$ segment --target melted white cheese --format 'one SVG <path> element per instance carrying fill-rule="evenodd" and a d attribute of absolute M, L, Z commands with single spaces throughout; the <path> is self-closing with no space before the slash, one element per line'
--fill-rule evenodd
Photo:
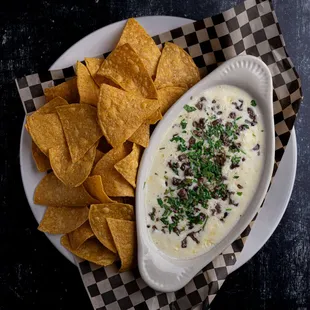
<path fill-rule="evenodd" d="M 147 191 L 146 199 L 147 214 L 152 212 L 153 208 L 157 209 L 154 221 L 148 215 L 146 219 L 150 236 L 158 248 L 167 254 L 173 257 L 186 258 L 195 256 L 207 251 L 224 238 L 242 215 L 249 204 L 257 188 L 260 178 L 264 160 L 264 139 L 263 124 L 258 102 L 254 108 L 251 104 L 252 99 L 249 94 L 238 88 L 226 85 L 221 85 L 209 89 L 190 100 L 188 106 L 195 106 L 201 97 L 205 97 L 202 111 L 198 109 L 189 113 L 183 110 L 169 129 L 160 144 L 144 189 Z M 241 125 L 245 123 L 245 119 L 250 120 L 247 108 L 251 108 L 257 116 L 257 124 L 253 126 L 249 125 L 247 130 L 241 131 L 236 142 L 241 143 L 242 153 L 236 154 L 244 159 L 237 168 L 231 169 L 231 162 L 227 159 L 221 173 L 228 179 L 224 181 L 230 191 L 235 193 L 230 197 L 239 206 L 229 205 L 229 200 L 213 199 L 208 200 L 208 208 L 202 210 L 208 219 L 204 228 L 196 235 L 200 242 L 198 244 L 188 237 L 186 249 L 181 247 L 181 243 L 188 233 L 196 229 L 188 229 L 185 221 L 179 223 L 178 227 L 182 230 L 179 236 L 173 232 L 162 233 L 161 229 L 165 226 L 160 220 L 164 210 L 158 205 L 157 199 L 164 196 L 164 192 L 171 183 L 171 179 L 176 174 L 167 166 L 170 160 L 176 160 L 181 153 L 177 149 L 177 143 L 169 141 L 174 134 L 180 134 L 187 141 L 192 135 L 193 126 L 192 122 L 202 117 L 214 117 L 221 118 L 224 124 L 228 121 L 233 121 L 228 115 L 232 112 L 236 113 L 236 119 L 240 117 L 236 124 Z M 187 122 L 186 133 L 182 130 L 180 123 L 183 119 Z M 233 103 L 237 102 L 239 106 L 243 100 L 242 111 L 237 110 Z M 221 206 L 221 212 L 214 212 L 214 207 L 218 202 Z M 260 147 L 259 151 L 253 149 L 258 143 Z M 226 208 L 228 215 L 223 219 Z M 238 188 L 238 184 L 242 185 L 242 189 Z M 242 192 L 241 197 L 236 193 Z"/>

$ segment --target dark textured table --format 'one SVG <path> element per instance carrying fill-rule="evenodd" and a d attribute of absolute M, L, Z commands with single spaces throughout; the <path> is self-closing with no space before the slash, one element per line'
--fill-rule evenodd
<path fill-rule="evenodd" d="M 19 170 L 19 141 L 24 114 L 13 80 L 15 76 L 47 69 L 66 49 L 89 33 L 108 24 L 133 16 L 158 15 L 169 15 L 200 19 L 227 9 L 241 1 L 234 0 L 114 0 L 62 1 L 63 5 L 48 1 L 8 1 L 1 3 L 0 34 L 1 49 L 0 58 L 0 132 L 1 176 L 0 243 L 0 309 L 92 309 L 91 305 L 76 268 L 57 251 L 42 233 L 36 230 L 37 224 L 30 210 L 24 193 Z M 294 191 L 287 210 L 277 230 L 260 252 L 249 262 L 228 278 L 212 305 L 212 309 L 310 309 L 310 197 L 309 180 L 310 128 L 307 121 L 310 117 L 310 107 L 308 103 L 310 92 L 310 62 L 309 58 L 310 44 L 310 0 L 273 0 L 274 4 L 290 55 L 302 79 L 305 98 L 296 125 L 298 145 L 298 167 Z"/>

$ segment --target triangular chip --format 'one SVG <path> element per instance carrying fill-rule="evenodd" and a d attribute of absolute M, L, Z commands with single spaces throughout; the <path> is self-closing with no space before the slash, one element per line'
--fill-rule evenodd
<path fill-rule="evenodd" d="M 196 84 L 200 80 L 200 76 L 199 71 L 193 60 L 190 55 L 185 52 L 182 48 L 175 44 L 166 41 L 164 48 L 163 48 L 161 57 L 158 64 L 155 82 L 156 88 L 158 89 L 169 86 L 177 86 L 182 87 L 186 86 L 189 88 Z"/>
<path fill-rule="evenodd" d="M 96 153 L 93 165 L 95 166 L 99 160 L 103 157 L 104 153 L 97 148 L 96 151 Z"/>
<path fill-rule="evenodd" d="M 83 223 L 87 221 L 88 217 L 89 209 L 86 207 L 81 207 L 77 208 L 71 207 L 48 207 L 46 210 L 38 228 L 40 231 L 52 234 L 62 234 L 71 232 L 80 227 Z"/>
<path fill-rule="evenodd" d="M 45 114 L 36 112 L 27 118 L 27 129 L 35 143 L 46 156 L 48 156 L 48 150 L 53 147 L 63 145 L 66 143 L 61 123 L 57 114 L 55 113 Z"/>
<path fill-rule="evenodd" d="M 121 260 L 121 267 L 119 272 L 123 272 L 131 269 L 136 266 L 136 252 L 137 248 L 136 233 L 136 226 L 135 222 L 124 220 L 111 218 L 107 218 L 107 222 L 111 233 L 119 256 Z"/>
<path fill-rule="evenodd" d="M 150 133 L 150 127 L 149 123 L 145 122 L 138 128 L 128 140 L 129 141 L 135 143 L 144 147 L 145 148 L 147 147 L 149 143 Z"/>
<path fill-rule="evenodd" d="M 70 241 L 68 235 L 64 235 L 61 239 L 61 243 L 64 247 L 75 255 L 81 258 L 89 261 L 101 266 L 107 266 L 112 264 L 116 260 L 117 256 L 116 254 L 110 251 L 106 248 L 96 239 L 92 238 L 87 240 L 77 249 L 73 249 L 70 244 Z"/>
<path fill-rule="evenodd" d="M 46 97 L 46 102 L 48 102 L 57 97 L 61 97 L 66 100 L 70 103 L 75 103 L 79 102 L 79 95 L 77 87 L 77 78 L 75 77 L 71 79 L 56 86 L 44 89 L 45 99 Z"/>
<path fill-rule="evenodd" d="M 52 113 L 56 112 L 56 107 L 67 105 L 68 105 L 68 102 L 64 99 L 60 97 L 57 97 L 53 99 L 52 100 L 45 104 L 39 109 L 36 111 L 39 113 L 45 114 Z"/>
<path fill-rule="evenodd" d="M 111 203 L 115 202 L 108 197 L 104 190 L 101 177 L 100 175 L 95 175 L 88 177 L 83 184 L 90 195 L 101 202 L 102 203 Z"/>
<path fill-rule="evenodd" d="M 96 203 L 99 203 L 99 201 L 90 196 L 86 190 L 83 185 L 76 187 L 69 187 L 64 185 L 53 173 L 49 173 L 43 178 L 37 186 L 34 193 L 34 203 L 37 204 L 51 206 L 70 206 L 75 207 L 85 206 Z"/>
<path fill-rule="evenodd" d="M 146 99 L 140 96 L 103 84 L 101 87 L 98 108 L 98 116 L 100 125 L 103 133 L 107 140 L 113 147 L 117 147 L 123 143 L 137 130 L 139 126 L 159 108 L 159 102 L 155 100 Z"/>
<path fill-rule="evenodd" d="M 159 49 L 152 38 L 148 34 L 140 24 L 134 19 L 130 18 L 127 22 L 120 39 L 117 45 L 117 47 L 124 45 L 126 43 L 130 44 L 135 51 L 141 59 L 146 69 L 150 76 L 155 76 L 157 66 L 161 53 Z"/>
<path fill-rule="evenodd" d="M 153 125 L 155 124 L 162 119 L 162 114 L 160 109 L 156 110 L 146 121 L 148 123 Z"/>
<path fill-rule="evenodd" d="M 49 150 L 49 155 L 51 166 L 56 176 L 67 186 L 72 187 L 76 187 L 82 184 L 86 180 L 90 173 L 92 168 L 96 152 L 96 144 L 85 154 L 83 158 L 74 163 L 72 162 L 69 151 L 66 145 L 64 146 L 57 146 Z"/>
<path fill-rule="evenodd" d="M 38 171 L 43 172 L 47 171 L 52 168 L 51 167 L 49 159 L 37 146 L 32 140 L 32 155 L 36 165 Z"/>
<path fill-rule="evenodd" d="M 142 61 L 137 54 L 128 43 L 116 48 L 107 58 L 103 63 L 98 72 L 98 74 L 106 77 L 111 80 L 125 90 L 136 94 L 146 98 L 153 99 L 157 99 L 157 94 L 156 89 L 152 80 L 150 76 L 144 66 Z"/>
<path fill-rule="evenodd" d="M 134 196 L 134 191 L 132 187 L 122 176 L 114 167 L 114 165 L 125 157 L 131 152 L 127 149 L 126 145 L 121 145 L 120 147 L 113 149 L 103 156 L 101 160 L 97 164 L 92 171 L 92 175 L 100 175 L 102 179 L 102 183 L 105 191 L 108 196 Z"/>
<path fill-rule="evenodd" d="M 99 94 L 99 88 L 91 76 L 88 70 L 85 65 L 78 61 L 76 65 L 77 83 L 77 85 L 81 103 L 86 103 L 94 106 L 98 106 L 97 105 Z"/>
<path fill-rule="evenodd" d="M 60 107 L 56 109 L 61 122 L 70 153 L 73 164 L 83 158 L 87 151 L 99 140 L 102 135 L 102 132 L 98 123 L 97 122 L 97 109 L 87 104 L 71 104 L 71 105 Z"/>
<path fill-rule="evenodd" d="M 158 94 L 159 100 L 161 106 L 160 109 L 163 116 L 171 106 L 188 90 L 186 88 L 178 87 L 166 87 L 158 90 Z"/>
<path fill-rule="evenodd" d="M 94 233 L 100 242 L 106 247 L 110 250 L 115 253 L 117 252 L 116 248 L 106 220 L 107 217 L 112 218 L 127 220 L 134 220 L 134 211 L 133 206 L 125 204 L 119 203 L 114 203 L 112 204 L 105 204 L 91 205 L 89 215 L 89 219 L 90 225 Z"/>
<path fill-rule="evenodd" d="M 114 165 L 115 169 L 135 188 L 136 186 L 136 179 L 139 163 L 140 157 L 142 150 L 141 146 L 134 144 L 133 145 L 132 152 L 127 156 L 123 159 Z"/>
<path fill-rule="evenodd" d="M 78 249 L 85 241 L 95 236 L 91 228 L 88 219 L 86 222 L 76 229 L 68 234 L 67 236 L 69 237 L 71 248 L 74 250 Z"/>
<path fill-rule="evenodd" d="M 104 77 L 97 74 L 98 71 L 104 60 L 103 58 L 85 58 L 85 60 L 86 66 L 95 82 L 100 88 L 100 85 L 107 82 L 108 80 Z"/>

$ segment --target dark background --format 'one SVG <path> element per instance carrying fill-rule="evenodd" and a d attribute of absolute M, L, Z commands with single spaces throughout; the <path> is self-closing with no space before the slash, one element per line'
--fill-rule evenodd
<path fill-rule="evenodd" d="M 199 19 L 218 13 L 240 2 L 236 0 L 133 0 L 88 0 L 62 1 L 62 5 L 51 1 L 8 1 L 0 5 L 0 108 L 0 145 L 1 165 L 0 254 L 0 309 L 81 309 L 88 310 L 92 309 L 91 305 L 76 268 L 60 254 L 56 250 L 43 234 L 36 230 L 37 224 L 29 208 L 22 186 L 19 167 L 19 142 L 24 113 L 13 81 L 14 77 L 47 69 L 66 49 L 92 31 L 109 24 L 129 17 L 151 15 L 171 15 Z M 310 91 L 310 38 L 310 0 L 273 0 L 274 5 L 286 42 L 289 53 L 302 79 L 303 85 L 304 99 L 296 125 L 298 144 L 298 167 L 294 191 L 287 210 L 279 226 L 271 238 L 257 255 L 249 262 L 229 277 L 212 304 L 212 309 L 310 309 L 310 244 L 309 240 L 310 226 L 309 150 L 310 134 L 308 122 L 310 115 L 310 107 L 308 103 Z"/>

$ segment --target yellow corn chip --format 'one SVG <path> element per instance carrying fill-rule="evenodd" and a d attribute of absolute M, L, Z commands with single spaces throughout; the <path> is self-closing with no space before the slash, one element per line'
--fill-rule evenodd
<path fill-rule="evenodd" d="M 129 139 L 128 137 L 128 141 L 135 143 L 144 147 L 145 148 L 147 147 L 149 143 L 150 133 L 150 125 L 146 122 L 144 122 L 133 134 Z"/>
<path fill-rule="evenodd" d="M 85 241 L 95 236 L 91 228 L 88 219 L 86 222 L 79 227 L 73 231 L 67 234 L 68 237 L 70 241 L 71 248 L 74 250 L 78 249 Z"/>
<path fill-rule="evenodd" d="M 37 168 L 39 172 L 44 172 L 50 169 L 51 169 L 50 161 L 46 155 L 45 156 L 33 141 L 32 142 L 32 155 L 35 162 Z"/>
<path fill-rule="evenodd" d="M 150 76 L 155 76 L 157 66 L 161 53 L 159 49 L 156 45 L 154 41 L 148 34 L 140 24 L 134 19 L 130 18 L 127 22 L 117 46 L 118 47 L 123 45 L 127 43 L 131 45 L 131 46 L 141 59 L 147 71 Z"/>
<path fill-rule="evenodd" d="M 88 177 L 83 184 L 90 195 L 102 203 L 112 203 L 116 201 L 111 200 L 104 191 L 101 176 L 99 175 L 95 175 Z"/>
<path fill-rule="evenodd" d="M 57 178 L 61 180 L 66 186 L 72 187 L 76 187 L 82 184 L 86 180 L 90 173 L 92 168 L 96 152 L 96 144 L 84 155 L 84 157 L 78 161 L 74 163 L 72 162 L 69 151 L 67 146 L 57 146 L 49 150 L 49 155 L 51 166 Z"/>
<path fill-rule="evenodd" d="M 121 267 L 119 272 L 123 272 L 131 269 L 136 266 L 136 251 L 137 247 L 136 234 L 136 227 L 135 222 L 119 219 L 111 218 L 107 218 L 107 222 L 111 233 L 119 256 L 121 260 Z"/>
<path fill-rule="evenodd" d="M 104 60 L 103 58 L 85 58 L 85 60 L 86 66 L 96 84 L 100 87 L 101 84 L 104 83 L 105 79 L 104 77 L 97 75 L 97 72 Z"/>
<path fill-rule="evenodd" d="M 158 94 L 159 100 L 161 107 L 161 113 L 164 115 L 171 106 L 188 90 L 186 88 L 178 87 L 166 87 L 158 90 Z"/>
<path fill-rule="evenodd" d="M 98 99 L 99 95 L 99 88 L 91 76 L 87 68 L 82 63 L 78 61 L 76 66 L 77 80 L 77 85 L 81 103 L 85 103 L 97 106 Z"/>
<path fill-rule="evenodd" d="M 100 242 L 111 251 L 116 253 L 117 251 L 113 241 L 111 233 L 110 233 L 106 219 L 107 217 L 112 218 L 127 220 L 133 220 L 134 216 L 133 206 L 125 204 L 117 203 L 109 204 L 105 204 L 91 205 L 89 213 L 89 219 L 90 225 L 94 233 Z"/>
<path fill-rule="evenodd" d="M 75 255 L 81 258 L 89 261 L 101 266 L 107 266 L 112 264 L 116 260 L 117 256 L 116 254 L 110 251 L 106 248 L 96 239 L 92 238 L 87 240 L 77 249 L 73 249 L 70 245 L 70 241 L 68 235 L 64 235 L 61 239 L 61 243 L 64 247 Z"/>
<path fill-rule="evenodd" d="M 52 234 L 62 234 L 71 232 L 80 227 L 83 223 L 87 221 L 88 217 L 89 209 L 86 207 L 81 207 L 77 208 L 71 207 L 48 207 L 46 210 L 38 228 L 40 231 Z"/>
<path fill-rule="evenodd" d="M 134 144 L 133 145 L 132 152 L 127 156 L 123 159 L 115 164 L 114 166 L 117 171 L 135 188 L 136 186 L 136 179 L 139 163 L 140 157 L 142 150 L 141 146 Z"/>
<path fill-rule="evenodd" d="M 59 107 L 56 110 L 61 122 L 70 153 L 73 163 L 75 163 L 84 157 L 87 151 L 99 140 L 102 135 L 102 132 L 98 123 L 97 122 L 97 109 L 87 104 L 72 104 L 67 106 Z"/>
<path fill-rule="evenodd" d="M 37 204 L 51 206 L 70 206 L 74 207 L 85 206 L 96 203 L 99 203 L 99 201 L 90 196 L 86 190 L 83 185 L 76 187 L 69 187 L 64 185 L 53 173 L 49 173 L 43 178 L 37 186 L 34 193 L 34 203 Z"/>
<path fill-rule="evenodd" d="M 155 111 L 146 121 L 148 123 L 153 125 L 155 124 L 162 119 L 162 117 L 161 110 L 159 109 Z"/>
<path fill-rule="evenodd" d="M 157 100 L 146 99 L 140 96 L 120 90 L 104 84 L 101 87 L 98 109 L 98 116 L 100 125 L 103 133 L 107 140 L 113 147 L 117 147 L 123 143 L 137 130 L 139 126 L 159 108 L 159 104 Z"/>
<path fill-rule="evenodd" d="M 98 72 L 98 74 L 103 76 L 111 80 L 125 90 L 150 99 L 157 99 L 157 94 L 156 89 L 152 80 L 150 76 L 144 66 L 142 61 L 137 54 L 128 43 L 116 48 L 107 58 L 103 63 Z"/>
<path fill-rule="evenodd" d="M 98 149 L 96 149 L 96 153 L 93 165 L 95 166 L 99 160 L 103 157 L 104 153 L 102 152 Z"/>
<path fill-rule="evenodd" d="M 166 42 L 164 48 L 163 48 L 161 57 L 158 64 L 155 82 L 156 88 L 158 89 L 169 86 L 175 86 L 184 87 L 185 85 L 189 88 L 196 84 L 200 80 L 200 76 L 199 71 L 197 67 L 191 57 L 180 47 L 172 43 Z"/>
<path fill-rule="evenodd" d="M 61 97 L 66 100 L 70 103 L 75 103 L 79 102 L 79 95 L 77 87 L 77 78 L 75 77 L 71 79 L 56 86 L 44 89 L 45 99 L 46 97 L 46 102 L 48 102 L 57 97 Z"/>
<path fill-rule="evenodd" d="M 27 118 L 27 129 L 35 143 L 46 156 L 48 156 L 48 150 L 53 147 L 65 145 L 65 138 L 61 124 L 58 115 L 55 113 L 45 114 L 36 112 Z"/>
<path fill-rule="evenodd" d="M 134 191 L 132 187 L 122 176 L 114 167 L 114 165 L 129 154 L 130 150 L 127 149 L 126 145 L 121 145 L 120 147 L 113 149 L 103 156 L 101 160 L 97 164 L 92 171 L 92 175 L 100 175 L 102 179 L 102 182 L 104 190 L 108 196 L 134 196 Z"/>
<path fill-rule="evenodd" d="M 56 107 L 61 106 L 68 105 L 68 102 L 64 99 L 60 97 L 56 97 L 47 103 L 43 105 L 40 109 L 37 110 L 37 113 L 48 114 L 48 113 L 52 113 L 56 112 Z"/>

